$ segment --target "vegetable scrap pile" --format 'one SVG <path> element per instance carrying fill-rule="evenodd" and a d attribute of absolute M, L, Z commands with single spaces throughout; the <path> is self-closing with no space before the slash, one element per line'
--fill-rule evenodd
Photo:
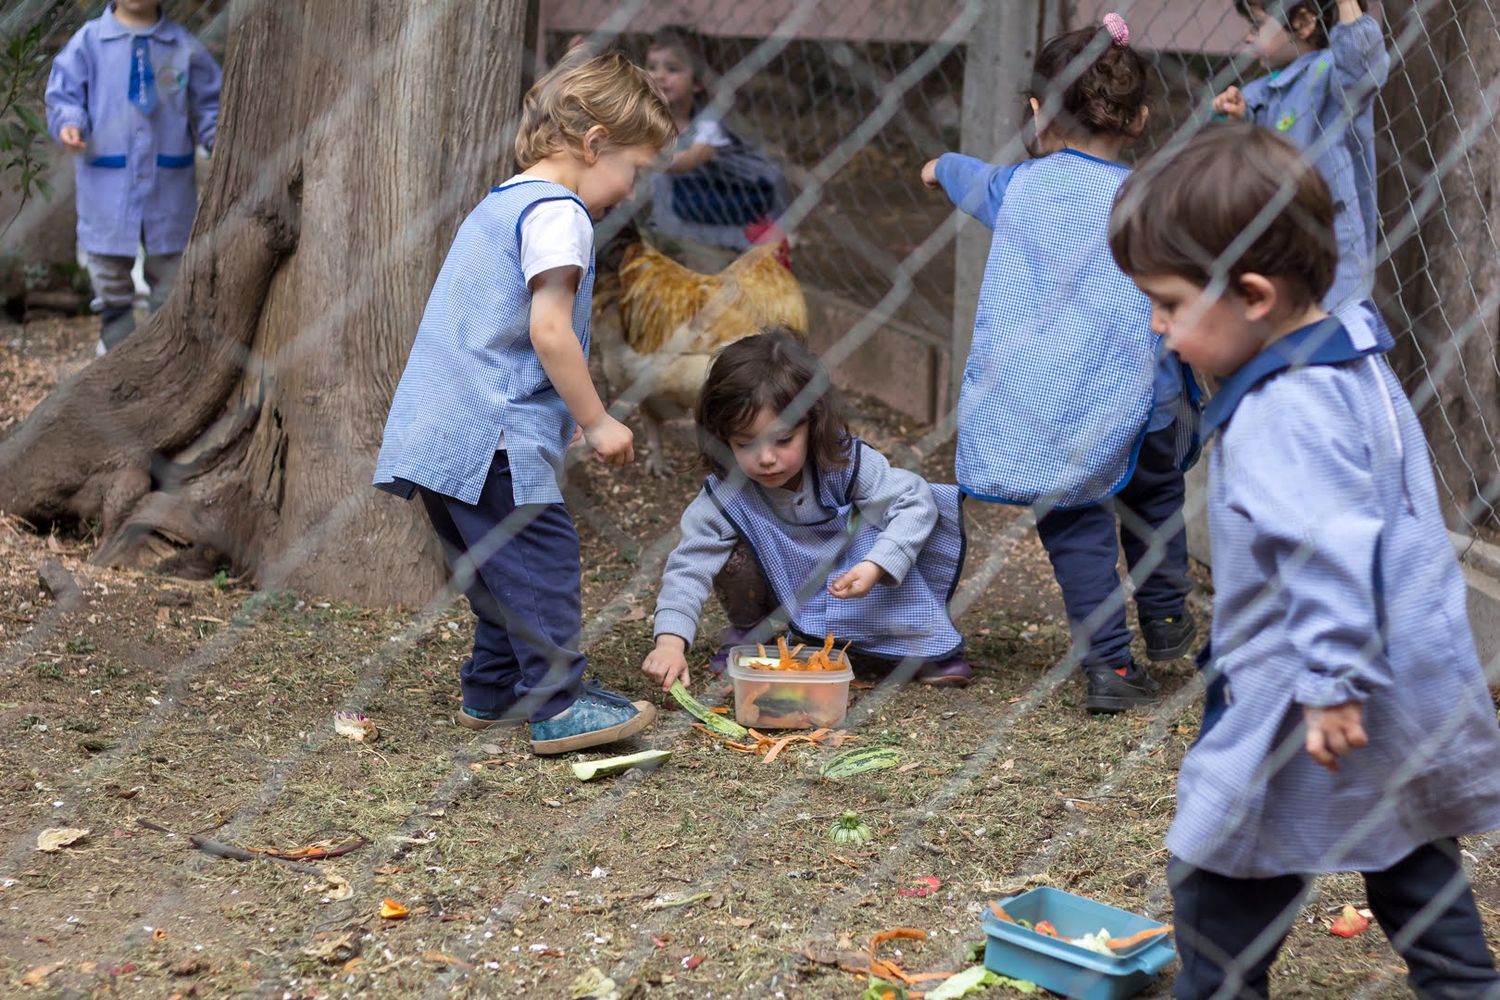
<path fill-rule="evenodd" d="M 1142 943 L 1169 933 L 1173 930 L 1173 925 L 1169 924 L 1153 927 L 1125 937 L 1111 937 L 1106 929 L 1076 938 L 1068 938 L 1061 935 L 1050 921 L 1040 920 L 1033 925 L 1029 921 L 1013 919 L 998 902 L 991 902 L 990 908 L 993 915 L 1002 922 L 1012 923 L 1041 935 L 1068 942 L 1099 954 L 1114 955 L 1128 950 Z"/>
<path fill-rule="evenodd" d="M 846 742 L 858 738 L 849 735 L 843 730 L 833 730 L 821 728 L 805 733 L 795 733 L 778 737 L 770 737 L 750 727 L 745 733 L 754 743 L 721 738 L 723 745 L 738 752 L 761 755 L 764 763 L 770 763 L 786 748 L 795 743 L 806 743 L 812 745 L 826 744 L 835 747 L 841 746 Z M 715 736 L 719 735 L 705 725 L 695 724 L 696 728 Z"/>
<path fill-rule="evenodd" d="M 825 671 L 839 671 L 848 668 L 847 653 L 848 645 L 834 654 L 835 636 L 830 633 L 826 637 L 823 647 L 805 658 L 798 656 L 806 646 L 800 643 L 794 648 L 790 648 L 786 637 L 779 637 L 776 641 L 778 658 L 773 659 L 763 644 L 757 646 L 758 656 L 753 660 L 742 661 L 742 665 L 758 670 Z"/>

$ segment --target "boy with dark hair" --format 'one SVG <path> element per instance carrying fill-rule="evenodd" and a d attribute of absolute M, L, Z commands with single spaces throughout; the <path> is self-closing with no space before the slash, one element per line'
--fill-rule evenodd
<path fill-rule="evenodd" d="M 1212 646 L 1228 698 L 1182 761 L 1175 819 L 1167 835 L 1181 971 L 1174 992 L 1178 998 L 1267 995 L 1269 969 L 1317 874 L 1347 869 L 1363 873 L 1373 913 L 1408 964 L 1410 985 L 1421 996 L 1480 997 L 1500 985 L 1454 838 L 1500 828 L 1500 728 L 1468 627 L 1465 584 L 1448 539 L 1420 425 L 1370 330 L 1347 328 L 1320 306 L 1336 268 L 1335 209 L 1325 180 L 1295 146 L 1248 124 L 1211 129 L 1171 154 L 1147 163 L 1120 188 L 1110 243 L 1117 262 L 1153 301 L 1153 327 L 1186 362 L 1222 380 L 1205 413 L 1205 427 L 1221 438 L 1210 457 L 1208 510 L 1214 550 L 1215 607 Z"/>

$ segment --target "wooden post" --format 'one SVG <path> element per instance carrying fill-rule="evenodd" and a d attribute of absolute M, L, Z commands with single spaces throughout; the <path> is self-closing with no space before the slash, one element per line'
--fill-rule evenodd
<path fill-rule="evenodd" d="M 1021 129 L 1028 117 L 1025 96 L 1037 47 L 1044 36 L 1060 29 L 1062 0 L 986 0 L 966 53 L 961 122 L 961 152 L 991 161 L 1018 161 L 1027 155 L 1021 141 Z M 961 221 L 956 242 L 955 297 L 951 359 L 946 397 L 939 410 L 949 414 L 956 406 L 974 324 L 977 298 L 991 239 L 990 229 L 967 217 Z"/>

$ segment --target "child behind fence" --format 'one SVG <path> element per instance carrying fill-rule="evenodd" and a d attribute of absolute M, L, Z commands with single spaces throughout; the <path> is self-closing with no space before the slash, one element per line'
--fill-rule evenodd
<path fill-rule="evenodd" d="M 1389 74 L 1390 62 L 1378 23 L 1364 12 L 1365 0 L 1235 0 L 1235 8 L 1251 23 L 1246 45 L 1269 68 L 1269 73 L 1241 88 L 1229 87 L 1215 99 L 1213 110 L 1231 119 L 1250 121 L 1283 135 L 1311 156 L 1333 195 L 1339 256 L 1337 273 L 1322 303 L 1331 310 L 1368 300 L 1372 290 L 1379 210 L 1376 202 L 1374 103 Z"/>
<path fill-rule="evenodd" d="M 1117 158 L 1146 126 L 1147 63 L 1129 45 L 1129 29 L 1116 13 L 1101 24 L 1049 39 L 1036 58 L 1030 99 L 1041 157 L 1015 165 L 992 166 L 970 157 L 948 153 L 924 167 L 923 179 L 994 230 L 959 400 L 957 472 L 962 489 L 979 499 L 1036 506 L 1038 532 L 1053 566 L 1083 663 L 1086 710 L 1110 714 L 1158 699 L 1158 684 L 1133 657 L 1123 589 L 1116 569 L 1122 546 L 1135 583 L 1134 596 L 1151 661 L 1170 660 L 1189 652 L 1197 629 L 1185 602 L 1188 589 L 1186 541 L 1180 514 L 1185 492 L 1183 472 L 1196 455 L 1196 384 L 1150 329 L 1150 305 L 1109 256 L 1106 233 L 1113 195 L 1130 171 Z"/>
<path fill-rule="evenodd" d="M 1169 156 L 1145 164 L 1119 191 L 1111 243 L 1116 259 L 1153 301 L 1155 327 L 1186 362 L 1222 380 L 1205 413 L 1205 427 L 1220 438 L 1210 457 L 1208 497 L 1215 588 L 1212 645 L 1228 703 L 1205 724 L 1181 765 L 1175 817 L 1167 836 L 1179 954 L 1176 997 L 1267 996 L 1269 969 L 1319 873 L 1349 869 L 1363 873 L 1370 909 L 1407 963 L 1411 987 L 1422 997 L 1492 997 L 1500 987 L 1455 838 L 1500 828 L 1500 728 L 1467 622 L 1466 585 L 1447 534 L 1423 432 L 1375 336 L 1362 327 L 1348 327 L 1321 306 L 1338 264 L 1334 205 L 1325 182 L 1292 145 L 1266 130 L 1239 124 L 1212 129 Z"/>
<path fill-rule="evenodd" d="M 708 63 L 700 35 L 678 25 L 659 29 L 649 41 L 646 68 L 669 104 L 681 136 L 665 170 L 652 178 L 652 227 L 663 233 L 733 250 L 744 250 L 786 207 L 786 195 L 783 174 L 771 160 L 706 108 L 714 75 Z"/>

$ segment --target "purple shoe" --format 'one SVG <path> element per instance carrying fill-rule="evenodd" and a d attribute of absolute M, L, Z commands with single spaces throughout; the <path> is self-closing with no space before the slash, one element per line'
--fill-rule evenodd
<path fill-rule="evenodd" d="M 917 682 L 926 686 L 943 687 L 965 687 L 970 683 L 973 673 L 971 666 L 962 655 L 956 655 L 946 659 L 923 664 L 916 673 Z"/>
<path fill-rule="evenodd" d="M 723 674 L 728 667 L 730 650 L 735 646 L 745 644 L 747 637 L 751 635 L 759 625 L 741 629 L 730 625 L 721 630 L 720 637 L 721 645 L 709 660 L 709 670 L 716 676 Z"/>

